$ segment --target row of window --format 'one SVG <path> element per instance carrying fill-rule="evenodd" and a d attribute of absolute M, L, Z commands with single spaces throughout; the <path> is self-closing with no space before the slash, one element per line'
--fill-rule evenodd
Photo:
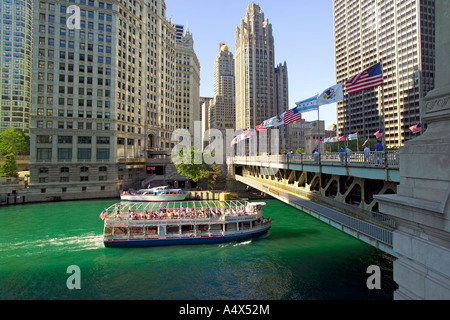
<path fill-rule="evenodd" d="M 58 136 L 57 139 L 58 143 L 63 144 L 72 144 L 73 140 L 73 138 L 77 138 L 78 145 L 79 144 L 92 144 L 92 137 L 90 136 L 80 136 L 76 137 L 70 136 Z M 40 144 L 43 143 L 52 143 L 53 137 L 52 135 L 37 135 L 36 138 L 36 143 Z M 96 143 L 98 144 L 109 145 L 110 143 L 110 137 L 96 137 Z"/>
<path fill-rule="evenodd" d="M 41 167 L 37 170 L 39 170 L 39 174 L 44 174 L 49 172 L 49 168 L 47 167 Z M 70 172 L 70 168 L 68 167 L 61 167 L 60 169 L 60 173 L 68 173 Z M 79 171 L 81 173 L 85 173 L 89 172 L 89 168 L 87 167 L 81 167 Z M 106 166 L 100 166 L 98 170 L 99 172 L 103 172 L 103 173 L 108 171 Z"/>
<path fill-rule="evenodd" d="M 91 148 L 77 148 L 77 160 L 110 160 L 110 149 L 99 149 L 101 148 L 96 149 L 96 159 L 92 159 L 92 152 Z M 52 148 L 36 148 L 36 160 L 40 161 L 52 160 Z M 57 160 L 72 160 L 73 156 L 72 148 L 58 148 L 57 153 Z"/>

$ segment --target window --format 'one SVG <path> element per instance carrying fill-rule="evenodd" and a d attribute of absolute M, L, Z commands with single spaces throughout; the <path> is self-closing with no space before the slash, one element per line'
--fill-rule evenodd
<path fill-rule="evenodd" d="M 89 170 L 89 168 L 87 167 L 81 167 L 80 170 L 81 173 L 86 172 L 90 171 Z"/>
<path fill-rule="evenodd" d="M 39 169 L 39 173 L 48 173 L 49 169 L 46 167 L 40 167 Z"/>
<path fill-rule="evenodd" d="M 58 160 L 72 160 L 72 149 L 70 148 L 58 148 Z"/>
<path fill-rule="evenodd" d="M 110 156 L 110 150 L 108 149 L 97 149 L 97 160 L 109 160 Z"/>
<path fill-rule="evenodd" d="M 78 144 L 91 144 L 92 137 L 88 136 L 79 136 L 78 139 Z"/>
<path fill-rule="evenodd" d="M 67 167 L 61 167 L 60 172 L 63 173 L 69 173 L 69 168 Z"/>
<path fill-rule="evenodd" d="M 36 156 L 37 160 L 50 160 L 52 156 L 52 149 L 50 148 L 37 148 L 36 151 Z"/>
<path fill-rule="evenodd" d="M 51 143 L 52 141 L 52 136 L 48 135 L 37 135 L 36 138 L 36 143 Z"/>
<path fill-rule="evenodd" d="M 71 144 L 72 142 L 72 136 L 58 136 L 58 143 L 67 144 Z"/>
<path fill-rule="evenodd" d="M 78 160 L 91 160 L 91 149 L 81 148 L 79 148 L 78 151 Z"/>

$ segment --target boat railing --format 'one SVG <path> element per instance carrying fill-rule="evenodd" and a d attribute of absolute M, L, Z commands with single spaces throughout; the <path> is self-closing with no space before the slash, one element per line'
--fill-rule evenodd
<path fill-rule="evenodd" d="M 149 219 L 141 218 L 133 219 L 126 216 L 122 216 L 118 217 L 114 216 L 108 217 L 105 220 L 106 225 L 114 225 L 118 226 L 123 225 L 135 225 L 139 226 L 148 225 L 155 225 L 166 224 L 175 222 L 178 224 L 191 224 L 206 223 L 204 222 L 211 223 L 222 221 L 241 221 L 254 220 L 258 213 L 253 214 L 233 215 L 221 215 L 210 217 L 192 217 L 194 218 L 186 217 L 161 217 Z"/>

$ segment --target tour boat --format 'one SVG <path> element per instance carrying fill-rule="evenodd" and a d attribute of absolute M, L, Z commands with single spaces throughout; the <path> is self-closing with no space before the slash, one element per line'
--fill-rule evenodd
<path fill-rule="evenodd" d="M 147 202 L 149 201 L 153 202 L 153 201 L 157 202 L 168 201 L 183 201 L 188 194 L 181 189 L 171 189 L 166 186 L 161 186 L 157 187 L 138 190 L 137 192 L 133 193 L 129 193 L 125 192 L 120 195 L 121 200 L 126 201 L 143 201 Z"/>
<path fill-rule="evenodd" d="M 122 202 L 113 205 L 100 214 L 100 218 L 104 220 L 103 242 L 105 247 L 152 247 L 157 246 L 180 245 L 211 244 L 247 240 L 266 234 L 271 227 L 272 220 L 263 217 L 263 208 L 267 204 L 263 202 L 233 201 L 189 201 L 187 202 L 147 203 L 138 203 Z"/>

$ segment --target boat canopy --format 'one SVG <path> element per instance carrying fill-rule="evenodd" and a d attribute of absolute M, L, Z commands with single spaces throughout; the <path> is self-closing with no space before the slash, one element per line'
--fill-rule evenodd
<path fill-rule="evenodd" d="M 206 200 L 204 201 L 193 201 L 171 202 L 129 202 L 125 201 L 113 204 L 105 210 L 108 215 L 112 213 L 133 211 L 140 212 L 156 210 L 164 208 L 169 209 L 194 208 L 194 209 L 211 208 L 218 209 L 225 208 L 223 209 L 231 208 L 235 209 L 240 208 L 244 208 L 248 206 L 267 205 L 263 202 L 251 202 L 240 200 L 229 200 L 225 201 L 213 200 Z"/>

